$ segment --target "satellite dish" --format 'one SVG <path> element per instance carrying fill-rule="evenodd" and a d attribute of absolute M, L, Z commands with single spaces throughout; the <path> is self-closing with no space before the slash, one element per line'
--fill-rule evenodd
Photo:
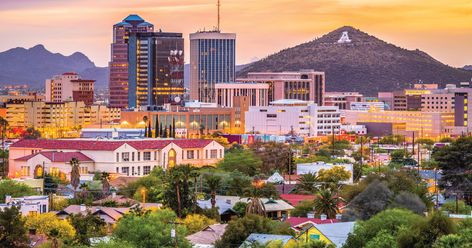
<path fill-rule="evenodd" d="M 178 103 L 181 101 L 181 98 L 177 96 L 177 97 L 174 98 L 174 100 L 177 104 Z"/>

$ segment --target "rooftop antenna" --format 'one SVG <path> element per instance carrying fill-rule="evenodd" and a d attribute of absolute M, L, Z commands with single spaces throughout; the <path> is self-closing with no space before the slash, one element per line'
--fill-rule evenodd
<path fill-rule="evenodd" d="M 220 31 L 220 9 L 221 3 L 220 5 L 220 0 L 218 0 L 217 3 L 217 31 Z"/>

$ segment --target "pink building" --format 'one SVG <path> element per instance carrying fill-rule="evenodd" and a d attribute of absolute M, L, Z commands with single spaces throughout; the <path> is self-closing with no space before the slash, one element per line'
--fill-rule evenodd
<path fill-rule="evenodd" d="M 351 103 L 358 102 L 363 102 L 365 97 L 361 94 L 357 92 L 326 92 L 324 98 L 324 105 L 327 106 L 337 106 L 342 110 L 346 109 L 350 109 Z"/>
<path fill-rule="evenodd" d="M 301 70 L 297 72 L 249 72 L 246 78 L 239 78 L 235 81 L 242 82 L 252 82 L 265 83 L 269 84 L 268 98 L 270 102 L 283 99 L 293 99 L 307 101 L 313 101 L 320 106 L 323 105 L 323 100 L 325 92 L 325 73 L 312 70 Z"/>
<path fill-rule="evenodd" d="M 57 75 L 52 78 L 45 81 L 45 100 L 48 102 L 80 101 L 83 101 L 87 105 L 93 104 L 94 98 L 94 86 L 95 80 L 81 79 L 77 73 L 73 72 L 66 72 L 61 75 Z"/>
<path fill-rule="evenodd" d="M 241 96 L 248 96 L 249 106 L 267 106 L 269 102 L 268 99 L 269 84 L 263 83 L 258 83 L 250 82 L 246 83 L 236 82 L 234 83 L 221 83 L 215 84 L 215 88 L 217 93 L 217 104 L 224 107 L 234 107 L 234 98 Z"/>

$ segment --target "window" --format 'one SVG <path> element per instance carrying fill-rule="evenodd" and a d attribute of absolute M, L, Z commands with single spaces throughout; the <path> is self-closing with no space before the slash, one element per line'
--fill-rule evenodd
<path fill-rule="evenodd" d="M 57 167 L 52 167 L 49 169 L 49 173 L 53 176 L 57 176 L 55 177 L 59 176 L 60 171 L 59 170 Z"/>
<path fill-rule="evenodd" d="M 215 159 L 213 158 L 217 158 L 217 156 L 218 150 L 216 149 L 212 149 L 210 152 L 210 158 Z"/>
<path fill-rule="evenodd" d="M 125 174 L 129 176 L 129 167 L 122 167 L 122 174 Z"/>
<path fill-rule="evenodd" d="M 21 176 L 30 176 L 30 167 L 28 166 L 21 166 Z"/>
<path fill-rule="evenodd" d="M 144 152 L 143 155 L 143 160 L 146 161 L 150 161 L 151 159 L 151 152 Z"/>
<path fill-rule="evenodd" d="M 194 151 L 193 150 L 189 150 L 188 152 L 187 150 L 187 159 L 194 159 Z"/>
<path fill-rule="evenodd" d="M 220 155 L 219 153 L 221 159 L 223 156 L 222 154 L 223 150 L 221 148 L 219 151 Z"/>
<path fill-rule="evenodd" d="M 140 159 L 141 155 L 140 157 L 141 153 L 139 152 L 137 152 L 137 161 L 140 161 L 141 157 Z"/>
<path fill-rule="evenodd" d="M 119 162 L 119 153 L 117 153 L 116 156 L 116 162 Z"/>
<path fill-rule="evenodd" d="M 87 174 L 88 174 L 88 167 L 84 166 L 85 167 L 80 166 L 82 167 L 79 167 L 79 171 L 80 175 Z"/>
<path fill-rule="evenodd" d="M 123 152 L 122 155 L 122 161 L 129 161 L 129 152 Z"/>
<path fill-rule="evenodd" d="M 29 215 L 33 216 L 37 215 L 37 211 L 29 211 L 28 214 Z"/>
<path fill-rule="evenodd" d="M 132 161 L 135 161 L 135 154 L 136 153 L 132 152 Z"/>
<path fill-rule="evenodd" d="M 150 174 L 151 168 L 150 166 L 143 166 L 143 175 L 147 175 Z"/>
<path fill-rule="evenodd" d="M 275 114 L 267 114 L 267 118 L 275 118 L 278 116 Z"/>

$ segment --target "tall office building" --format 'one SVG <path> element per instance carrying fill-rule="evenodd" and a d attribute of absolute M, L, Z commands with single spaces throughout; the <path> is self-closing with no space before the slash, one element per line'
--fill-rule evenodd
<path fill-rule="evenodd" d="M 123 20 L 124 21 L 118 23 L 113 26 L 113 42 L 111 45 L 111 60 L 109 64 L 109 107 L 126 108 L 128 105 L 128 41 L 131 33 L 145 33 L 154 31 L 154 26 L 147 22 L 137 15 L 130 15 Z"/>
<path fill-rule="evenodd" d="M 197 100 L 203 102 L 216 102 L 216 97 L 215 84 L 219 83 L 234 82 L 235 76 L 235 57 L 236 33 L 221 33 L 217 28 L 216 31 L 207 31 L 194 33 L 190 34 L 190 96 L 192 100 Z"/>
<path fill-rule="evenodd" d="M 128 107 L 132 108 L 136 107 L 154 105 L 162 105 L 168 103 L 178 103 L 183 99 L 184 89 L 184 40 L 181 33 L 171 33 L 159 31 L 160 32 L 131 33 L 129 37 L 128 46 Z"/>

